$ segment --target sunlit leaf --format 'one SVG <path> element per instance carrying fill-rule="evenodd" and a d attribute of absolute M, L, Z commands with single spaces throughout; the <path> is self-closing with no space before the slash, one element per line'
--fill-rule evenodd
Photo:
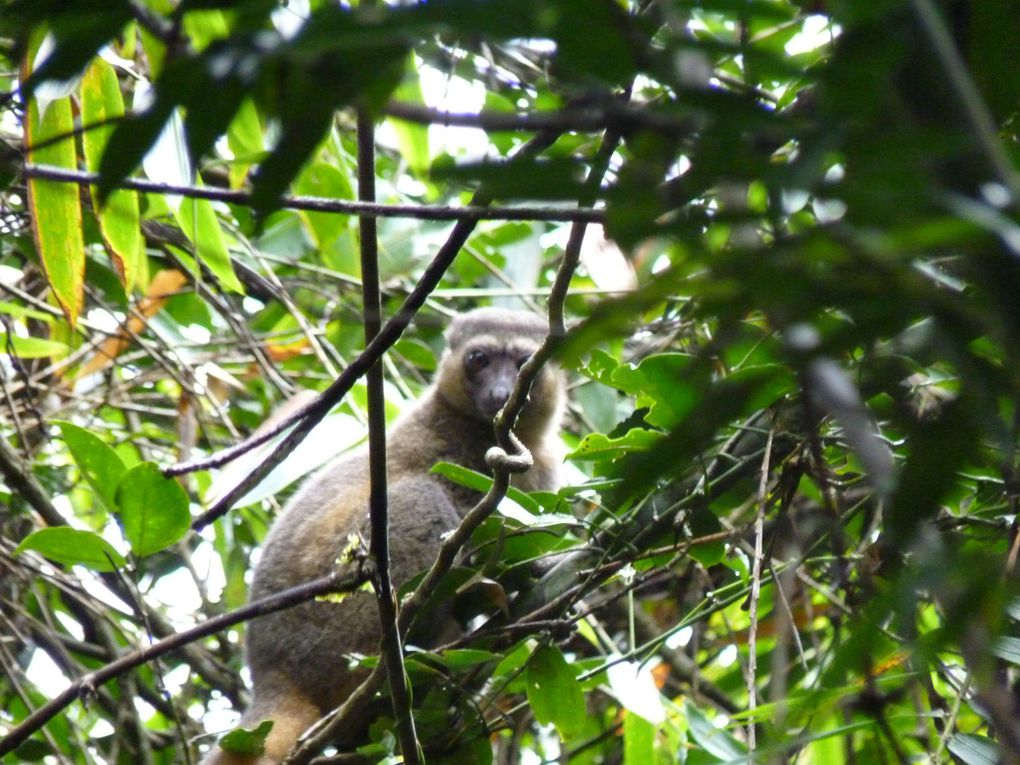
<path fill-rule="evenodd" d="M 112 509 L 115 505 L 116 488 L 127 469 L 120 457 L 113 448 L 95 434 L 71 423 L 59 421 L 55 423 L 60 429 L 61 434 L 84 477 L 102 499 L 108 508 Z"/>
<path fill-rule="evenodd" d="M 112 571 L 125 564 L 125 559 L 113 547 L 110 543 L 94 532 L 63 527 L 39 529 L 22 541 L 14 551 L 15 555 L 28 550 L 36 551 L 45 557 L 63 565 L 82 565 L 97 571 L 105 572 Z"/>
<path fill-rule="evenodd" d="M 624 765 L 643 765 L 654 761 L 654 748 L 656 732 L 655 726 L 639 715 L 630 714 L 625 717 L 623 725 L 624 743 L 624 754 L 623 759 Z"/>
<path fill-rule="evenodd" d="M 117 487 L 116 496 L 119 517 L 126 537 L 135 556 L 144 557 L 167 547 L 180 539 L 188 529 L 190 524 L 189 505 L 187 495 L 175 479 L 164 478 L 156 464 L 146 462 L 135 466 L 123 475 Z"/>
<path fill-rule="evenodd" d="M 429 135 L 427 126 L 399 120 L 391 120 L 392 125 L 397 137 L 400 151 L 414 174 L 419 177 L 423 177 L 430 166 Z M 425 104 L 420 81 L 417 76 L 413 53 L 408 59 L 408 67 L 412 76 L 406 77 L 394 92 L 393 97 L 397 101 L 414 104 Z"/>
<path fill-rule="evenodd" d="M 91 189 L 102 234 L 124 285 L 125 290 L 129 295 L 137 277 L 140 259 L 144 256 L 144 241 L 141 233 L 138 199 L 136 191 L 121 189 L 112 191 L 104 201 L 100 200 L 98 190 L 94 185 Z M 85 125 L 97 127 L 84 131 L 82 139 L 87 170 L 97 173 L 112 130 L 112 122 L 124 115 L 124 107 L 118 80 L 113 67 L 102 59 L 97 57 L 86 71 L 81 88 L 82 118 Z"/>
<path fill-rule="evenodd" d="M 250 99 L 246 99 L 241 104 L 227 130 L 227 143 L 236 160 L 230 166 L 231 187 L 238 188 L 245 178 L 252 163 L 261 157 L 264 147 L 261 124 L 256 107 Z"/>
<path fill-rule="evenodd" d="M 78 187 L 74 184 L 29 177 L 27 181 L 29 203 L 32 213 L 32 226 L 36 245 L 54 295 L 71 326 L 75 325 L 82 307 L 85 259 L 82 219 Z M 29 163 L 75 170 L 78 164 L 73 135 L 74 124 L 69 97 L 51 102 L 44 115 L 40 115 L 36 101 L 29 101 L 26 115 L 25 134 Z"/>
<path fill-rule="evenodd" d="M 55 357 L 64 357 L 70 348 L 64 343 L 52 340 L 14 335 L 9 335 L 0 331 L 0 354 L 11 354 L 23 359 Z"/>
<path fill-rule="evenodd" d="M 227 289 L 240 293 L 245 291 L 234 271 L 226 240 L 211 200 L 189 198 L 182 199 L 177 215 L 181 227 L 193 244 L 199 259 Z"/>
<path fill-rule="evenodd" d="M 630 430 L 624 435 L 618 438 L 612 438 L 603 434 L 591 434 L 585 437 L 574 451 L 569 455 L 571 459 L 597 461 L 615 458 L 653 448 L 662 440 L 662 434 L 656 431 L 635 428 Z"/>

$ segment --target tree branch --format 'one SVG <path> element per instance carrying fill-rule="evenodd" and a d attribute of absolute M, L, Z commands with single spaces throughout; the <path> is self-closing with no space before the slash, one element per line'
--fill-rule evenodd
<path fill-rule="evenodd" d="M 605 131 L 618 134 L 638 130 L 649 130 L 670 136 L 683 137 L 693 133 L 696 123 L 690 116 L 651 110 L 647 107 L 635 107 L 617 99 L 608 99 L 599 103 L 572 106 L 559 111 L 542 111 L 526 113 L 499 112 L 455 113 L 404 102 L 391 101 L 383 111 L 388 117 L 421 124 L 479 128 L 488 132 L 548 130 L 586 132 Z"/>
<path fill-rule="evenodd" d="M 308 196 L 285 195 L 281 199 L 279 208 L 344 214 L 372 217 L 396 217 L 426 220 L 478 222 L 484 220 L 573 222 L 580 220 L 599 223 L 604 222 L 604 211 L 600 209 L 570 208 L 551 206 L 531 206 L 491 207 L 474 202 L 467 206 L 401 205 Z M 164 194 L 172 194 L 245 206 L 251 206 L 251 194 L 243 191 L 162 183 L 136 178 L 127 178 L 118 183 L 117 188 Z M 32 163 L 23 167 L 24 176 L 54 181 L 61 181 L 85 186 L 97 184 L 101 178 L 99 174 Z"/>
<path fill-rule="evenodd" d="M 375 565 L 375 589 L 380 622 L 382 659 L 387 669 L 394 715 L 404 763 L 416 765 L 422 760 L 421 748 L 416 734 L 406 673 L 403 660 L 401 635 L 397 625 L 397 606 L 390 575 L 386 448 L 386 430 L 383 367 L 378 361 L 369 368 L 367 375 L 370 490 L 370 552 Z M 382 310 L 379 282 L 377 227 L 375 217 L 361 216 L 359 222 L 365 343 L 370 343 L 380 331 Z M 359 201 L 370 203 L 375 202 L 375 179 L 374 122 L 362 108 L 357 117 L 357 168 Z"/>
<path fill-rule="evenodd" d="M 0 469 L 9 487 L 24 499 L 43 519 L 50 526 L 66 525 L 66 521 L 50 500 L 49 496 L 14 449 L 8 443 L 5 437 L 0 437 Z"/>
<path fill-rule="evenodd" d="M 356 381 L 362 377 L 401 336 L 414 316 L 440 281 L 475 227 L 477 220 L 464 218 L 456 223 L 448 238 L 396 314 L 386 323 L 358 357 L 313 401 L 265 432 L 222 452 L 213 459 L 173 466 L 164 470 L 164 475 L 172 476 L 220 465 L 268 441 L 291 425 L 295 425 L 268 457 L 239 484 L 193 522 L 192 527 L 197 530 L 207 525 L 225 513 L 235 502 L 263 479 L 349 391 Z M 536 137 L 522 148 L 518 155 L 538 153 L 555 142 L 556 135 L 543 133 Z M 482 187 L 472 198 L 472 207 L 487 205 L 491 198 Z"/>
<path fill-rule="evenodd" d="M 503 448 L 502 455 L 506 460 L 493 460 L 493 482 L 485 496 L 470 510 L 456 529 L 443 541 L 436 559 L 416 589 L 403 603 L 397 621 L 399 631 L 406 634 L 414 619 L 450 568 L 476 528 L 493 512 L 509 488 L 511 467 L 517 459 L 525 456 L 530 465 L 530 455 L 511 432 L 515 420 L 527 400 L 532 384 L 544 365 L 552 356 L 561 339 L 550 334 L 521 369 L 514 388 L 507 402 L 495 418 L 496 441 Z M 328 715 L 302 737 L 297 746 L 284 761 L 284 765 L 306 765 L 317 751 L 337 736 L 354 710 L 366 702 L 381 684 L 383 662 L 379 663 L 369 676 L 343 704 Z M 555 140 L 556 134 L 542 133 L 522 148 L 521 153 L 541 151 Z M 474 225 L 459 221 L 451 237 L 457 236 L 459 228 Z M 562 301 L 567 296 L 565 292 L 550 297 Z M 564 260 L 559 271 L 572 266 Z M 472 202 L 477 203 L 478 193 Z M 485 461 L 490 462 L 488 453 Z"/>
<path fill-rule="evenodd" d="M 355 573 L 335 571 L 329 575 L 280 592 L 249 604 L 232 612 L 218 616 L 182 632 L 169 636 L 146 647 L 132 652 L 79 679 L 58 695 L 31 714 L 0 741 L 0 758 L 12 751 L 78 697 L 87 698 L 97 687 L 122 674 L 149 661 L 235 624 L 278 611 L 329 593 L 351 592 L 369 579 L 369 572 L 362 569 Z"/>

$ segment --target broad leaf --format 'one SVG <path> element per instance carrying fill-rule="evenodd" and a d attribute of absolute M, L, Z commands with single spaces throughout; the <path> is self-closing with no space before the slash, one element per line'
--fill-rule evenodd
<path fill-rule="evenodd" d="M 656 727 L 639 715 L 629 714 L 624 718 L 624 765 L 643 765 L 654 762 L 654 748 L 656 732 Z"/>
<path fill-rule="evenodd" d="M 225 751 L 242 755 L 255 756 L 261 755 L 265 750 L 265 741 L 274 724 L 273 720 L 264 720 L 251 730 L 240 727 L 229 732 L 220 739 L 219 746 Z"/>
<path fill-rule="evenodd" d="M 117 487 L 127 468 L 112 447 L 93 433 L 71 423 L 59 421 L 55 423 L 60 429 L 62 436 L 82 474 L 110 510 L 114 508 Z"/>
<path fill-rule="evenodd" d="M 55 527 L 42 529 L 31 534 L 19 544 L 14 553 L 16 555 L 27 550 L 32 550 L 55 562 L 65 565 L 82 565 L 97 571 L 108 572 L 125 564 L 125 558 L 117 552 L 110 543 L 94 532 L 63 527 Z"/>
<path fill-rule="evenodd" d="M 65 343 L 33 337 L 24 337 L 17 335 L 9 335 L 4 332 L 0 332 L 0 353 L 6 354 L 10 353 L 22 359 L 28 359 L 54 357 L 62 357 L 66 355 L 69 349 Z"/>
<path fill-rule="evenodd" d="M 227 244 L 211 201 L 202 199 L 184 198 L 176 215 L 181 227 L 193 244 L 199 259 L 225 287 L 236 292 L 243 293 L 243 287 L 234 272 Z"/>
<path fill-rule="evenodd" d="M 585 700 L 581 686 L 562 654 L 556 647 L 548 645 L 540 648 L 531 657 L 526 672 L 526 684 L 528 700 L 537 721 L 542 724 L 554 724 L 561 737 L 568 740 L 576 736 L 583 726 L 585 718 Z"/>
<path fill-rule="evenodd" d="M 112 191 L 105 200 L 101 202 L 97 186 L 92 186 L 91 191 L 102 235 L 127 293 L 131 291 L 136 279 L 140 262 L 144 254 L 144 243 L 140 227 L 140 217 L 137 193 L 131 190 L 121 189 Z M 81 88 L 82 120 L 86 127 L 82 137 L 86 166 L 89 171 L 98 172 L 112 129 L 112 122 L 123 116 L 124 106 L 118 80 L 113 67 L 101 58 L 96 58 L 85 74 Z"/>
<path fill-rule="evenodd" d="M 167 547 L 183 537 L 190 525 L 189 505 L 187 495 L 176 480 L 163 477 L 155 463 L 146 462 L 136 466 L 124 474 L 117 489 L 116 499 L 124 534 L 136 556 L 144 557 Z"/>
<path fill-rule="evenodd" d="M 28 177 L 27 184 L 35 244 L 54 295 L 70 325 L 74 327 L 82 307 L 85 258 L 79 190 L 76 184 Z M 29 163 L 73 170 L 78 168 L 74 139 L 74 121 L 69 97 L 51 101 L 43 116 L 34 100 L 29 102 L 26 115 L 25 132 Z"/>

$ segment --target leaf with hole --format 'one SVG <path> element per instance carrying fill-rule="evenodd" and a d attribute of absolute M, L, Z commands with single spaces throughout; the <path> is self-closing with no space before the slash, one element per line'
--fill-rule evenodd
<path fill-rule="evenodd" d="M 528 700 L 537 721 L 544 725 L 553 723 L 562 738 L 568 740 L 576 736 L 584 724 L 586 712 L 584 695 L 580 684 L 559 649 L 553 646 L 545 646 L 538 649 L 531 658 L 526 669 L 526 684 Z"/>

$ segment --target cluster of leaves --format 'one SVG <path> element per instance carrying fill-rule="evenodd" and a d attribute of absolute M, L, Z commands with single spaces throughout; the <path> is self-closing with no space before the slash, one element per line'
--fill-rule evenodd
<path fill-rule="evenodd" d="M 566 225 L 574 206 L 596 207 L 611 245 L 583 242 L 563 308 L 575 322 L 556 353 L 573 375 L 568 487 L 554 495 L 510 493 L 445 582 L 470 630 L 453 645 L 408 654 L 418 731 L 429 762 L 723 762 L 1020 762 L 1020 629 L 1016 590 L 1020 329 L 1020 188 L 1016 143 L 1018 10 L 1008 0 L 822 0 L 441 0 L 417 4 L 188 0 L 14 0 L 0 13 L 0 75 L 10 92 L 0 113 L 0 292 L 4 502 L 0 539 L 0 753 L 32 762 L 188 762 L 244 703 L 238 628 L 186 643 L 98 686 L 87 679 L 125 654 L 244 604 L 249 558 L 294 480 L 365 436 L 365 389 L 359 384 L 268 478 L 205 529 L 189 525 L 251 471 L 263 452 L 172 480 L 157 469 L 233 445 L 299 389 L 324 389 L 362 350 L 355 113 L 375 120 L 378 224 L 384 314 L 391 317 L 429 273 L 432 254 L 471 225 L 448 226 L 465 203 L 497 201 L 435 285 L 412 330 L 386 352 L 388 417 L 419 392 L 435 366 L 444 314 L 484 301 L 543 307 L 561 263 L 573 263 L 584 224 Z M 375 724 L 365 761 L 395 757 L 392 720 Z M 36 723 L 49 698 L 81 678 L 81 697 Z M 489 480 L 444 465 L 447 478 L 483 489 Z M 257 751 L 260 730 L 228 744 Z"/>

